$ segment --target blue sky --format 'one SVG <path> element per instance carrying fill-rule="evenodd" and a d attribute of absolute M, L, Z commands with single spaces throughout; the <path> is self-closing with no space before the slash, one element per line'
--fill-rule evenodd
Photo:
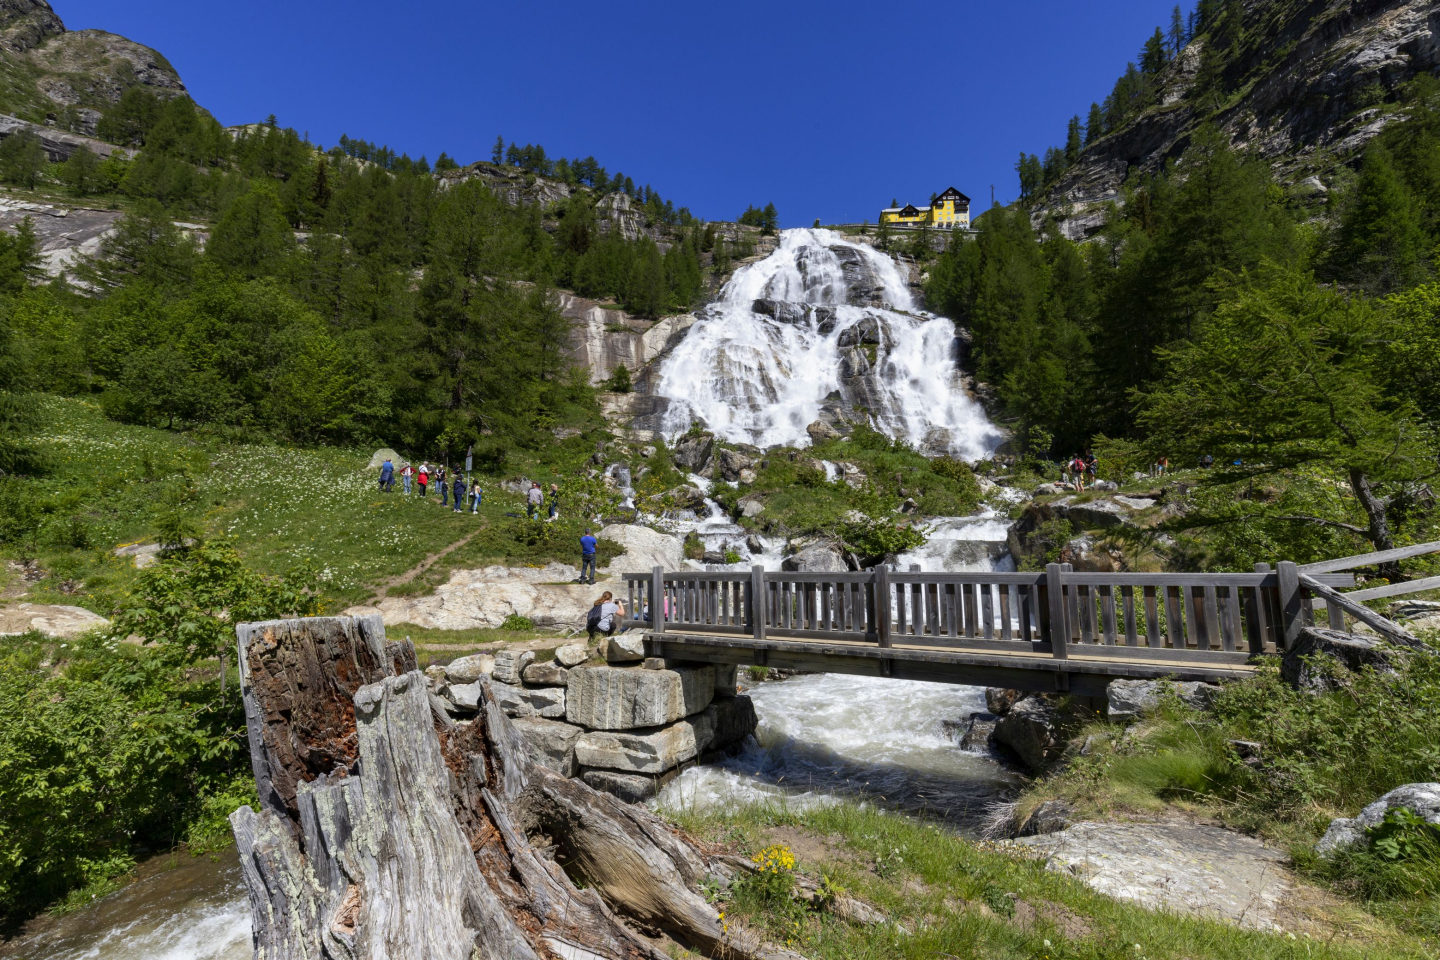
<path fill-rule="evenodd" d="M 175 0 L 51 0 L 70 29 L 103 28 L 156 48 L 176 66 L 195 99 L 228 125 L 261 120 L 270 113 L 328 147 L 344 132 L 433 160 L 443 149 L 462 162 L 488 158 L 495 137 L 543 144 L 552 156 L 593 156 L 706 219 L 733 219 L 750 203 L 776 202 L 785 226 L 870 219 L 893 198 L 920 203 L 952 184 L 986 208 L 992 183 L 1002 204 L 1016 196 L 1015 155 L 1062 142 L 1067 119 L 1103 96 L 1155 26 L 1167 23 L 1174 0 L 1025 0 L 947 3 L 750 0 L 609 3 L 332 0 L 243 0 L 221 3 Z"/>

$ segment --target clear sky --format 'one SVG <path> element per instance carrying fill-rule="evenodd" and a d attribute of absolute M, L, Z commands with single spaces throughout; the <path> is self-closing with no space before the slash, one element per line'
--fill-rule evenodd
<path fill-rule="evenodd" d="M 174 63 L 195 99 L 227 125 L 258 121 L 271 114 L 329 147 L 344 133 L 433 160 L 443 149 L 462 162 L 489 158 L 494 138 L 542 144 L 551 156 L 595 156 L 612 174 L 619 170 L 706 219 L 734 219 L 748 204 L 776 203 L 785 226 L 870 220 L 893 198 L 918 204 L 952 184 L 985 209 L 992 185 L 1001 203 L 1015 198 L 1015 156 L 1063 143 L 1066 120 L 1103 97 L 1156 25 L 1168 24 L 1172 0 L 953 0 L 949 2 L 765 0 L 638 2 L 379 0 L 51 0 L 70 29 L 102 28 L 154 47 Z"/>

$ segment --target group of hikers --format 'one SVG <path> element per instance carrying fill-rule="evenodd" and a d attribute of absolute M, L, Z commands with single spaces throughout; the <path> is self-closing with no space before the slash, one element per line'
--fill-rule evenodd
<path fill-rule="evenodd" d="M 432 486 L 438 491 L 442 506 L 453 504 L 454 512 L 462 512 L 468 502 L 471 514 L 477 514 L 483 502 L 483 492 L 479 479 L 474 477 L 468 482 L 458 469 L 453 476 L 447 476 L 447 469 L 442 464 L 432 467 L 425 461 L 417 468 L 407 461 L 397 471 L 393 459 L 387 457 L 381 465 L 379 475 L 379 489 L 385 492 L 393 492 L 397 475 L 401 483 L 402 492 L 407 495 L 412 493 L 412 488 L 417 489 L 419 497 L 426 498 Z M 538 482 L 533 482 L 526 492 L 527 514 L 530 519 L 537 520 L 547 517 L 553 521 L 559 517 L 560 493 L 557 484 L 550 484 L 548 498 Z"/>
<path fill-rule="evenodd" d="M 379 489 L 385 492 L 393 492 L 397 474 L 401 481 L 403 494 L 412 493 L 412 486 L 417 487 L 419 496 L 425 499 L 432 485 L 438 490 L 442 505 L 450 505 L 453 500 L 453 512 L 462 512 L 468 501 L 471 514 L 477 514 L 483 500 L 483 491 L 477 478 L 467 482 L 461 472 L 457 471 L 453 477 L 448 477 L 445 466 L 432 467 L 425 462 L 417 469 L 408 461 L 397 471 L 392 459 L 387 457 L 380 468 Z"/>

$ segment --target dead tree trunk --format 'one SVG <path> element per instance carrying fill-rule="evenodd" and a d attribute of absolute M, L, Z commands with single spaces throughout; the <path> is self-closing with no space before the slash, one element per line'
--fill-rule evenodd
<path fill-rule="evenodd" d="M 379 617 L 305 619 L 241 625 L 237 630 L 242 688 L 261 810 L 242 808 L 231 817 L 250 899 L 256 957 L 265 960 L 542 960 L 662 960 L 663 954 L 617 919 L 617 913 L 717 957 L 793 959 L 790 952 L 767 947 L 745 931 L 726 933 L 697 888 L 708 877 L 725 884 L 735 876 L 732 864 L 705 855 L 651 814 L 551 772 L 531 760 L 526 746 L 485 685 L 476 721 L 457 726 L 431 700 L 409 644 L 386 643 Z M 557 858 L 588 885 L 579 890 Z"/>

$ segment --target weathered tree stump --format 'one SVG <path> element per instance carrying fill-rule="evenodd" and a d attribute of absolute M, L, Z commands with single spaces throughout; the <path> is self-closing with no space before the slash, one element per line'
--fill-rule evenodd
<path fill-rule="evenodd" d="M 387 643 L 379 617 L 304 619 L 240 625 L 237 629 L 246 718 L 262 809 L 241 808 L 231 818 L 251 904 L 255 953 L 262 960 L 541 960 L 662 960 L 664 955 L 616 916 L 626 917 L 643 931 L 665 933 L 709 955 L 736 958 L 794 958 L 788 951 L 767 947 L 745 931 L 727 933 L 697 888 L 707 877 L 728 884 L 738 870 L 733 860 L 708 857 L 658 818 L 538 765 L 485 683 L 476 721 L 457 726 L 431 700 L 410 644 Z"/>

